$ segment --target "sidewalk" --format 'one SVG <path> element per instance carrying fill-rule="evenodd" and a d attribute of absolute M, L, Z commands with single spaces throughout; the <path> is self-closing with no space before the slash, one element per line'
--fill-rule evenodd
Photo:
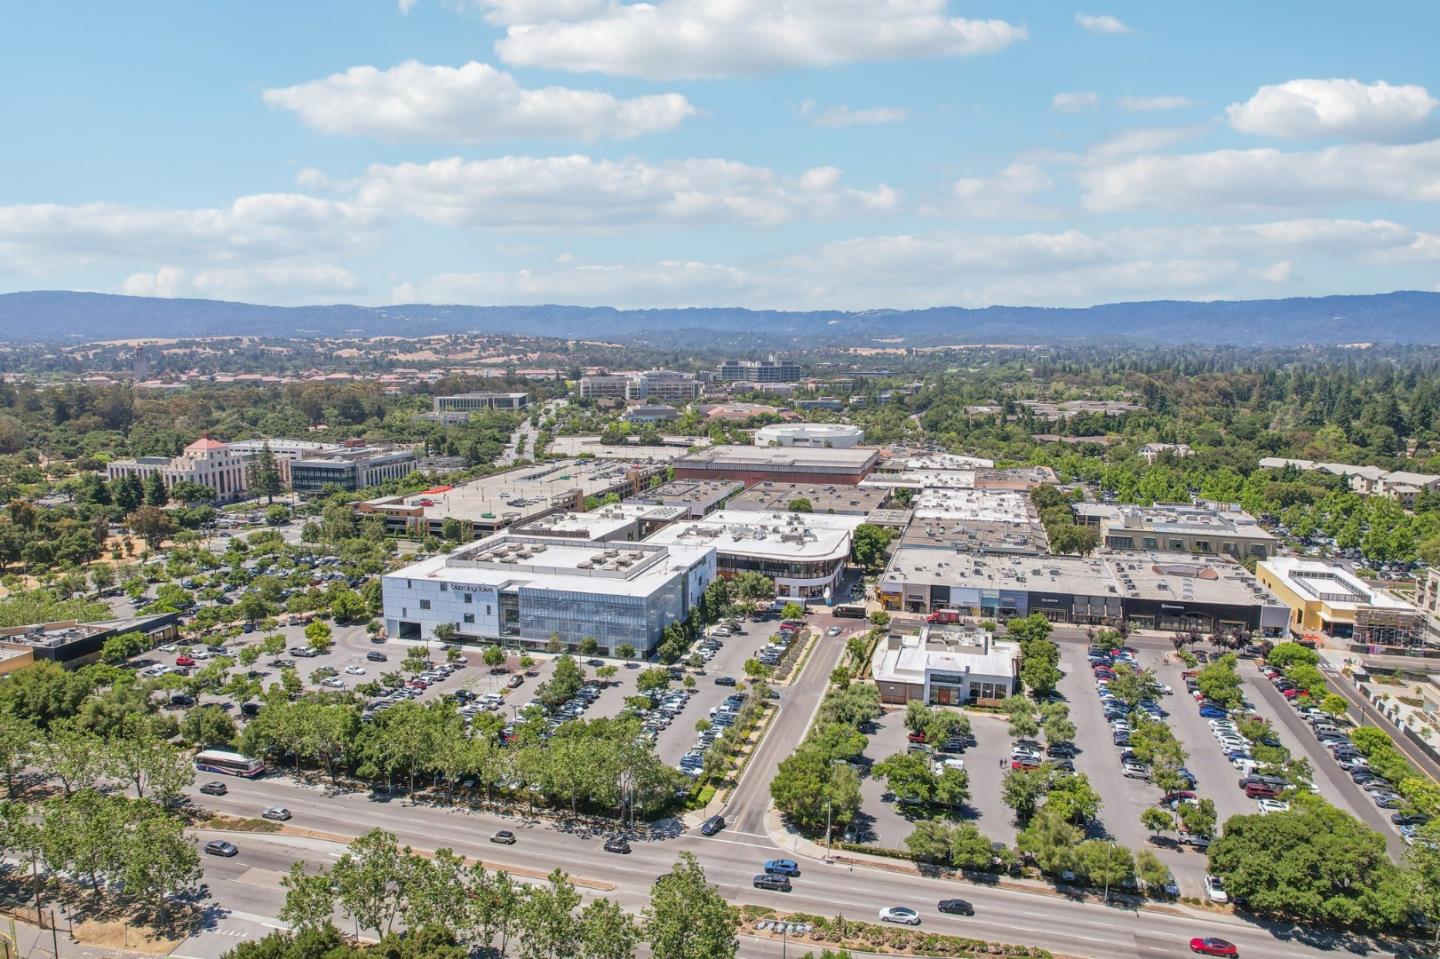
<path fill-rule="evenodd" d="M 42 929 L 34 924 L 7 916 L 0 918 L 0 937 L 8 941 L 13 932 L 18 949 L 18 956 L 33 959 L 41 957 L 56 957 L 60 959 L 152 959 L 163 952 L 142 952 L 111 946 L 92 945 L 73 941 L 69 938 L 66 921 L 57 914 L 59 930 Z"/>

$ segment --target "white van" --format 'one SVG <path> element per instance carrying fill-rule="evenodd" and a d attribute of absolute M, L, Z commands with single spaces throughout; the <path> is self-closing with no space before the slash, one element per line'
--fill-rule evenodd
<path fill-rule="evenodd" d="M 1232 766 L 1243 776 L 1249 776 L 1257 769 L 1259 764 L 1251 758 L 1240 757 L 1232 760 Z"/>

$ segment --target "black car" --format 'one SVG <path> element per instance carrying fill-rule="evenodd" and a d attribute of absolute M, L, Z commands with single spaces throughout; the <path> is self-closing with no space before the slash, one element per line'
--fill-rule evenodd
<path fill-rule="evenodd" d="M 726 676 L 719 676 L 714 679 L 715 685 L 734 687 L 738 684 L 734 677 Z"/>
<path fill-rule="evenodd" d="M 700 829 L 701 834 L 705 836 L 714 836 L 726 827 L 726 821 L 722 815 L 715 815 L 707 819 L 701 824 Z"/>
<path fill-rule="evenodd" d="M 261 707 L 259 703 L 251 702 L 243 702 L 240 707 L 240 713 L 244 716 L 253 718 L 259 714 Z"/>
<path fill-rule="evenodd" d="M 1391 816 L 1391 822 L 1398 826 L 1411 825 L 1416 826 L 1423 825 L 1429 822 L 1430 817 L 1419 814 L 1406 814 L 1398 813 Z"/>
<path fill-rule="evenodd" d="M 786 875 L 770 873 L 754 876 L 753 883 L 754 888 L 789 892 L 793 888 L 789 879 Z"/>
<path fill-rule="evenodd" d="M 374 662 L 384 662 L 388 660 L 387 654 L 376 650 L 373 650 L 366 653 L 366 660 Z"/>
<path fill-rule="evenodd" d="M 203 794 L 215 796 L 222 796 L 227 794 L 228 788 L 225 783 L 217 781 L 204 783 L 198 790 Z"/>
<path fill-rule="evenodd" d="M 604 851 L 612 853 L 623 854 L 628 854 L 632 851 L 630 845 L 624 837 L 614 837 L 606 842 L 603 847 Z"/>
<path fill-rule="evenodd" d="M 964 752 L 968 742 L 962 738 L 952 738 L 946 740 L 938 746 L 938 751 L 944 753 L 957 753 Z"/>
<path fill-rule="evenodd" d="M 188 707 L 194 705 L 195 700 L 192 696 L 182 693 L 176 693 L 171 695 L 169 702 L 171 707 Z"/>
<path fill-rule="evenodd" d="M 937 907 L 940 912 L 950 914 L 970 916 L 974 916 L 974 908 L 968 901 L 956 898 L 940 900 Z"/>
<path fill-rule="evenodd" d="M 511 845 L 516 843 L 516 836 L 512 831 L 506 830 L 499 830 L 489 838 L 492 843 Z"/>
<path fill-rule="evenodd" d="M 228 841 L 220 840 L 213 840 L 204 845 L 203 850 L 206 854 L 224 857 L 232 857 L 238 854 L 238 847 Z"/>

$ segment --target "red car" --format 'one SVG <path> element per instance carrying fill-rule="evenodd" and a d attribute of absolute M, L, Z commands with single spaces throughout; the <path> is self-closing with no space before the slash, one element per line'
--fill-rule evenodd
<path fill-rule="evenodd" d="M 915 743 L 922 744 L 926 742 L 926 735 L 922 732 L 912 732 L 907 735 L 907 740 L 911 743 Z"/>
<path fill-rule="evenodd" d="M 181 655 L 176 657 L 176 665 L 188 667 L 196 665 L 196 661 L 191 657 L 187 655 Z"/>
<path fill-rule="evenodd" d="M 1040 764 L 1038 760 L 1028 759 L 1018 759 L 1012 759 L 1011 766 L 1012 770 L 1034 770 L 1039 768 Z"/>
<path fill-rule="evenodd" d="M 1281 691 L 1283 696 L 1288 700 L 1292 700 L 1301 695 L 1302 691 L 1296 688 L 1289 688 Z"/>
<path fill-rule="evenodd" d="M 1239 957 L 1238 949 L 1234 944 L 1216 937 L 1195 937 L 1190 940 L 1190 947 L 1192 952 L 1202 955 L 1220 957 Z"/>

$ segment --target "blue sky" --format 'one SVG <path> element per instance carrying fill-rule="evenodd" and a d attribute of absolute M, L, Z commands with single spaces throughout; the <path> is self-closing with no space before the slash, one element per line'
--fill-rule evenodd
<path fill-rule="evenodd" d="M 856 309 L 991 304 L 1074 305 L 1145 298 L 1245 298 L 1424 289 L 1440 285 L 1440 86 L 1427 45 L 1440 31 L 1440 7 L 1398 0 L 1363 11 L 1342 3 L 964 2 L 956 0 L 658 0 L 642 7 L 613 0 L 349 0 L 237 3 L 155 2 L 15 5 L 0 36 L 0 105 L 8 132 L 0 156 L 0 290 L 67 288 L 278 303 L 546 303 Z"/>

